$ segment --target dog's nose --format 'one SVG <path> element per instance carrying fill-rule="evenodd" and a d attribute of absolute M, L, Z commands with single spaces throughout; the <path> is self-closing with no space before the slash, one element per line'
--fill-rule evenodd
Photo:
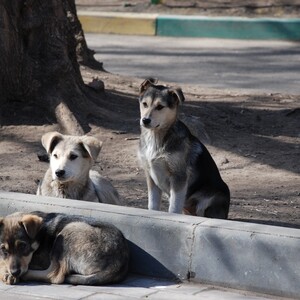
<path fill-rule="evenodd" d="M 143 124 L 145 125 L 149 125 L 151 123 L 151 119 L 149 118 L 145 118 L 145 116 L 142 120 Z"/>
<path fill-rule="evenodd" d="M 18 277 L 21 273 L 21 269 L 19 268 L 15 268 L 10 270 L 11 275 L 16 276 L 14 277 Z"/>
<path fill-rule="evenodd" d="M 58 170 L 56 171 L 55 172 L 56 176 L 59 178 L 63 177 L 65 174 L 65 170 Z"/>

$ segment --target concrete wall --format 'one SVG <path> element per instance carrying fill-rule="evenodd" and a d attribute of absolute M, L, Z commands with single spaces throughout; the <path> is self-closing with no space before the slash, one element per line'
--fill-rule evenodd
<path fill-rule="evenodd" d="M 112 223 L 120 229 L 129 241 L 131 249 L 131 272 L 152 276 L 168 278 L 190 279 L 197 282 L 208 283 L 229 287 L 260 292 L 289 297 L 300 298 L 300 262 L 299 258 L 300 242 L 300 229 L 295 229 L 222 220 L 217 220 L 158 212 L 132 208 L 85 202 L 74 200 L 61 199 L 24 194 L 0 192 L 0 215 L 4 216 L 16 211 L 27 211 L 40 210 L 48 212 L 60 212 L 70 214 L 78 214 L 95 218 Z"/>

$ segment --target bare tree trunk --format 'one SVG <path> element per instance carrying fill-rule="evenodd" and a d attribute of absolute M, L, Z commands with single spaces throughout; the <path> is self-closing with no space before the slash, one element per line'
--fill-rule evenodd
<path fill-rule="evenodd" d="M 78 18 L 76 10 L 75 1 L 73 0 L 67 0 L 63 2 L 64 8 L 67 13 L 68 18 L 70 23 L 73 35 L 76 40 L 76 50 L 77 60 L 81 65 L 85 65 L 94 68 L 98 69 L 103 70 L 103 63 L 96 61 L 94 57 L 95 52 L 87 47 L 87 44 L 85 39 L 83 30 Z"/>
<path fill-rule="evenodd" d="M 0 0 L 0 103 L 2 110 L 2 116 L 27 105 L 35 107 L 37 113 L 43 112 L 51 119 L 55 118 L 65 132 L 77 134 L 81 134 L 89 130 L 85 120 L 87 103 L 87 89 L 84 84 L 81 76 L 78 62 L 95 67 L 101 68 L 101 64 L 94 60 L 92 51 L 88 49 L 80 23 L 77 17 L 75 4 L 74 0 Z"/>

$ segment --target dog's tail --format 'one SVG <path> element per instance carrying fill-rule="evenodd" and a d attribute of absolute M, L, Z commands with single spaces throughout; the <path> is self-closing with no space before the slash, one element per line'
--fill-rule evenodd
<path fill-rule="evenodd" d="M 64 282 L 69 284 L 76 285 L 92 285 L 94 286 L 118 283 L 124 280 L 128 272 L 128 264 L 124 264 L 118 272 L 114 273 L 113 274 L 110 270 L 104 271 L 100 271 L 94 274 L 89 275 L 73 274 L 66 276 L 65 280 Z"/>

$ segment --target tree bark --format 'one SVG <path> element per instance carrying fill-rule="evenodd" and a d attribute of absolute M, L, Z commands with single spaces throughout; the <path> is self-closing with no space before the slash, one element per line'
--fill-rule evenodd
<path fill-rule="evenodd" d="M 0 0 L 0 103 L 2 110 L 2 115 L 9 112 L 27 105 L 35 106 L 38 114 L 42 110 L 51 118 L 55 118 L 65 132 L 71 134 L 81 134 L 89 130 L 85 120 L 88 103 L 88 92 L 81 77 L 79 63 L 101 68 L 101 64 L 94 60 L 92 51 L 88 49 L 80 23 L 77 17 L 75 4 L 75 0 L 13 0 Z"/>

